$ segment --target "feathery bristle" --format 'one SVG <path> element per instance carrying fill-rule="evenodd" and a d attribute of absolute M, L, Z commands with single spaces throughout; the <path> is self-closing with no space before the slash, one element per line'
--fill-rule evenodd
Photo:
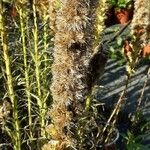
<path fill-rule="evenodd" d="M 131 29 L 132 33 L 136 38 L 137 39 L 139 40 L 140 44 L 144 46 L 145 45 L 148 43 L 148 40 L 150 37 L 149 38 L 150 32 L 150 1 L 148 0 L 136 0 L 134 4 L 135 8 L 134 11 L 133 19 L 131 25 Z"/>

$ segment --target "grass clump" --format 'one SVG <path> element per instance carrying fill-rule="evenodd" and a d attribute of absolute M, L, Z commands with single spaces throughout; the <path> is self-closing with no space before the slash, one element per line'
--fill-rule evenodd
<path fill-rule="evenodd" d="M 45 131 L 45 127 L 49 122 L 49 118 L 47 115 L 48 107 L 50 106 L 51 100 L 50 92 L 49 88 L 51 81 L 51 76 L 52 50 L 52 44 L 51 40 L 52 36 L 49 34 L 50 30 L 48 24 L 48 14 L 45 9 L 45 11 L 42 17 L 40 16 L 35 0 L 32 4 L 28 1 L 16 1 L 13 3 L 5 2 L 1 2 L 0 23 L 1 42 L 0 44 L 1 54 L 0 59 L 1 67 L 0 71 L 1 77 L 0 81 L 2 85 L 1 86 L 1 96 L 0 119 L 1 127 L 0 132 L 1 136 L 0 145 L 1 148 L 5 148 L 17 150 L 22 149 L 41 149 L 41 146 L 45 143 L 47 139 L 47 135 Z"/>

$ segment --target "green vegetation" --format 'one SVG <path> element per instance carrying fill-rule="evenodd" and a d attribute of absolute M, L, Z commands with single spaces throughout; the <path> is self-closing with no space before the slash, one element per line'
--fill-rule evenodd
<path fill-rule="evenodd" d="M 20 137 L 21 139 L 20 130 L 19 118 L 18 111 L 18 104 L 17 99 L 15 94 L 14 89 L 13 81 L 11 68 L 10 66 L 12 62 L 11 63 L 9 52 L 8 44 L 7 33 L 5 27 L 5 23 L 3 19 L 3 13 L 4 9 L 3 8 L 2 3 L 0 3 L 0 11 L 1 9 L 0 16 L 0 26 L 1 36 L 2 46 L 3 56 L 5 67 L 6 80 L 6 84 L 7 94 L 10 100 L 12 109 L 12 121 L 11 123 L 14 128 L 14 131 L 9 129 L 6 125 L 6 131 L 12 139 L 13 145 L 15 150 L 16 149 L 21 150 L 21 144 Z"/>
<path fill-rule="evenodd" d="M 1 0 L 0 3 L 0 101 L 0 150 L 69 150 L 75 149 L 80 150 L 85 150 L 89 149 L 96 150 L 101 148 L 116 147 L 116 140 L 118 140 L 118 130 L 120 113 L 126 102 L 128 90 L 137 65 L 142 57 L 141 52 L 146 44 L 150 34 L 148 21 L 142 20 L 150 16 L 145 3 L 137 3 L 135 8 L 144 7 L 147 12 L 135 11 L 137 14 L 143 13 L 143 15 L 133 16 L 133 20 L 124 26 L 119 24 L 108 27 L 105 25 L 106 13 L 109 6 L 119 9 L 130 8 L 133 6 L 133 0 L 110 0 L 106 2 L 96 1 L 73 0 L 59 1 L 61 0 Z M 106 108 L 104 103 L 98 102 L 96 99 L 97 93 L 105 88 L 97 85 L 97 81 L 103 73 L 108 58 L 114 59 L 118 62 L 120 66 L 126 65 L 126 76 L 123 89 L 118 94 L 116 104 L 112 104 L 110 109 Z M 142 102 L 148 82 L 150 71 L 149 67 L 145 76 L 146 78 L 139 97 L 137 100 L 136 112 L 129 117 L 130 126 L 122 134 L 122 142 L 125 146 L 127 150 L 149 150 L 148 146 L 143 145 L 141 141 L 149 135 L 150 129 L 149 120 L 142 120 Z M 124 47 L 128 42 L 127 49 Z M 140 24 L 139 20 L 143 23 Z"/>
<path fill-rule="evenodd" d="M 124 138 L 126 145 L 126 149 L 129 150 L 149 150 L 149 147 L 141 143 L 141 140 L 145 139 L 149 134 L 148 135 L 149 129 L 148 129 L 149 127 L 149 123 L 145 123 L 145 124 L 139 127 L 138 127 L 140 131 L 137 131 L 141 133 L 136 134 L 138 133 L 132 133 L 135 131 L 131 131 L 129 129 L 126 134 L 123 134 L 123 138 Z"/>
<path fill-rule="evenodd" d="M 51 40 L 52 36 L 50 36 L 49 32 L 50 30 L 48 26 L 48 17 L 46 12 L 39 17 L 37 17 L 37 11 L 38 7 L 33 2 L 32 6 L 25 2 L 9 4 L 1 1 L 0 4 L 0 25 L 1 41 L 0 45 L 1 55 L 0 61 L 1 65 L 1 69 L 0 70 L 1 76 L 0 80 L 1 84 L 1 90 L 0 123 L 1 130 L 0 131 L 1 136 L 0 145 L 0 149 L 2 148 L 18 150 L 25 150 L 30 148 L 35 149 L 41 149 L 41 146 L 46 142 L 47 136 L 45 129 L 47 123 L 49 119 L 47 113 L 51 102 L 52 102 L 49 88 L 51 83 L 51 73 L 52 55 L 51 47 L 52 43 Z"/>
<path fill-rule="evenodd" d="M 131 8 L 133 1 L 134 0 L 108 0 L 109 5 L 114 7 L 118 9 Z"/>

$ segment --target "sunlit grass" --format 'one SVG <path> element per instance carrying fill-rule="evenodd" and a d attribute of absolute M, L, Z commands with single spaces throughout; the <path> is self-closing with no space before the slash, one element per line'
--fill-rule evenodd
<path fill-rule="evenodd" d="M 0 42 L 1 54 L 2 54 L 0 59 L 1 63 L 1 69 L 2 89 L 3 93 L 1 93 L 2 99 L 2 107 L 7 102 L 12 106 L 8 108 L 7 112 L 7 118 L 2 118 L 2 123 L 0 119 L 0 121 L 3 132 L 0 132 L 2 139 L 0 147 L 12 148 L 15 150 L 32 148 L 33 149 L 40 149 L 47 137 L 45 130 L 45 127 L 49 122 L 47 115 L 48 107 L 50 105 L 51 101 L 50 89 L 49 88 L 51 81 L 51 71 L 52 56 L 51 47 L 52 45 L 50 41 L 51 37 L 49 33 L 48 19 L 48 15 L 44 9 L 45 12 L 41 18 L 37 11 L 37 7 L 34 0 L 34 4 L 26 3 L 22 3 L 10 4 L 10 8 L 12 5 L 15 9 L 17 16 L 11 16 L 11 9 L 6 8 L 9 3 L 6 5 L 1 3 L 0 7 L 2 8 L 0 14 L 0 22 L 1 44 Z M 2 137 L 7 136 L 6 140 Z M 6 23 L 4 26 L 4 19 Z M 1 115 L 0 117 L 5 117 Z"/>
<path fill-rule="evenodd" d="M 20 126 L 19 122 L 18 107 L 18 103 L 17 98 L 15 94 L 13 82 L 12 72 L 11 67 L 11 62 L 9 54 L 9 50 L 7 36 L 7 32 L 5 28 L 5 18 L 3 17 L 3 13 L 4 9 L 1 1 L 0 4 L 0 26 L 1 38 L 2 44 L 3 56 L 5 67 L 6 79 L 7 85 L 6 85 L 8 96 L 10 100 L 12 109 L 12 121 L 11 123 L 13 127 L 13 130 L 6 128 L 6 130 L 11 137 L 12 139 L 13 144 L 13 148 L 16 150 L 20 150 L 21 148 L 21 143 Z"/>

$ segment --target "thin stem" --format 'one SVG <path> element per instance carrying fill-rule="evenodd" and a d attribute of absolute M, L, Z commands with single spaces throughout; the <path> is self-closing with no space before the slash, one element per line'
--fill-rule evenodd
<path fill-rule="evenodd" d="M 26 81 L 25 84 L 26 88 L 25 91 L 27 96 L 28 108 L 29 125 L 30 131 L 30 135 L 31 139 L 33 137 L 32 132 L 32 128 L 31 130 L 32 126 L 32 120 L 31 105 L 32 107 L 31 102 L 32 102 L 31 100 L 30 89 L 29 76 L 27 62 L 27 52 L 26 48 L 25 33 L 25 27 L 23 15 L 23 11 L 22 8 L 19 8 L 20 23 L 22 43 L 23 54 L 24 60 L 24 67 L 25 81 Z"/>
<path fill-rule="evenodd" d="M 142 98 L 144 94 L 145 89 L 147 84 L 150 73 L 150 67 L 148 65 L 148 69 L 145 81 L 144 82 L 144 83 L 140 96 L 138 100 L 137 110 L 136 111 L 140 110 L 140 107 L 142 102 Z"/>
<path fill-rule="evenodd" d="M 14 134 L 13 136 L 14 140 L 14 150 L 21 150 L 21 144 L 20 131 L 19 122 L 18 117 L 19 119 L 18 112 L 17 101 L 14 90 L 13 86 L 13 82 L 11 70 L 10 64 L 10 62 L 11 64 L 10 59 L 8 51 L 7 37 L 5 29 L 3 14 L 3 9 L 2 2 L 0 2 L 0 31 L 2 44 L 3 54 L 4 59 L 5 67 L 6 70 L 5 70 L 7 78 L 7 85 L 9 97 L 12 105 L 12 109 L 13 113 L 12 111 L 13 118 Z"/>
<path fill-rule="evenodd" d="M 44 44 L 44 56 L 45 62 L 44 60 L 45 64 L 45 70 L 47 67 L 47 59 L 48 61 L 47 54 L 47 17 L 45 9 L 44 12 L 43 16 L 44 28 L 44 34 L 43 38 Z"/>
<path fill-rule="evenodd" d="M 41 88 L 40 79 L 40 72 L 39 68 L 40 70 L 39 66 L 40 66 L 38 50 L 38 31 L 37 22 L 36 9 L 35 4 L 35 0 L 33 0 L 33 9 L 34 23 L 34 28 L 33 32 L 34 38 L 34 44 L 35 58 L 35 68 L 36 66 L 35 71 L 36 75 L 36 79 L 38 90 L 38 95 L 40 99 L 41 97 L 41 90 L 40 86 Z M 39 105 L 40 106 L 41 106 L 40 102 Z"/>
<path fill-rule="evenodd" d="M 112 131 L 112 129 L 116 121 L 117 117 L 117 116 L 124 101 L 124 97 L 127 90 L 129 81 L 131 76 L 127 76 L 125 87 L 121 94 L 115 107 L 108 120 L 107 121 L 107 122 L 102 131 L 101 136 L 102 137 L 101 140 L 103 137 L 103 135 L 107 128 L 109 126 L 112 119 L 113 117 L 114 119 L 112 124 L 112 128 L 110 129 L 108 134 L 105 140 L 105 144 L 107 142 L 110 135 Z"/>
<path fill-rule="evenodd" d="M 41 128 L 41 134 L 44 138 L 45 134 L 45 117 L 44 110 L 45 112 L 44 108 L 45 110 L 44 106 L 44 102 L 42 100 L 41 88 L 40 73 L 40 62 L 38 48 L 38 31 L 37 22 L 36 9 L 35 0 L 33 0 L 33 4 L 32 6 L 33 10 L 34 22 L 34 28 L 33 32 L 34 38 L 34 43 L 35 59 L 35 71 L 36 79 L 38 94 L 39 100 L 38 98 L 37 103 L 39 107 L 40 122 Z"/>

